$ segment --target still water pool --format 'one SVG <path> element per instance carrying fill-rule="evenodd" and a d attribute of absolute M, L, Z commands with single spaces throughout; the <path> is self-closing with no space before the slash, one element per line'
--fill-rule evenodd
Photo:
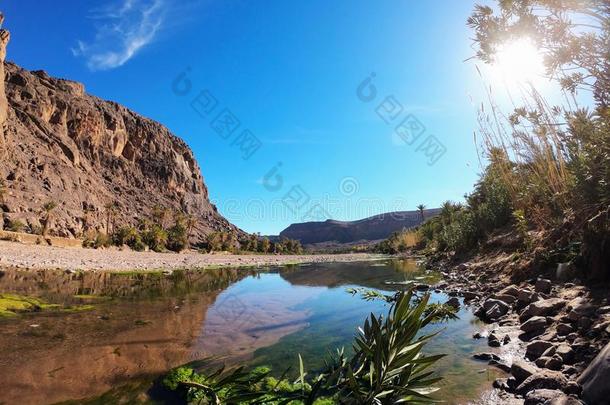
<path fill-rule="evenodd" d="M 327 352 L 342 347 L 349 348 L 357 327 L 372 313 L 387 313 L 388 305 L 381 301 L 366 301 L 348 292 L 350 288 L 364 288 L 390 292 L 403 288 L 410 281 L 430 283 L 438 280 L 437 275 L 421 270 L 414 260 L 383 260 L 367 262 L 286 266 L 279 268 L 191 270 L 171 273 L 125 274 L 97 272 L 68 273 L 51 271 L 3 270 L 0 279 L 0 293 L 41 298 L 60 307 L 0 319 L 0 366 L 3 371 L 0 404 L 101 403 L 171 403 L 173 399 L 166 396 L 155 382 L 164 372 L 176 366 L 212 357 L 228 364 L 268 365 L 280 373 L 290 366 L 298 368 L 297 354 L 301 354 L 308 369 L 320 367 Z M 472 333 L 480 328 L 469 309 L 461 308 L 458 320 L 428 326 L 427 332 L 441 331 L 427 347 L 427 353 L 448 353 L 435 369 L 444 377 L 438 397 L 450 404 L 466 403 L 479 397 L 498 375 L 498 371 L 470 358 L 474 352 L 488 349 L 483 342 L 472 339 Z M 443 293 L 433 293 L 431 302 L 444 302 L 448 299 Z"/>

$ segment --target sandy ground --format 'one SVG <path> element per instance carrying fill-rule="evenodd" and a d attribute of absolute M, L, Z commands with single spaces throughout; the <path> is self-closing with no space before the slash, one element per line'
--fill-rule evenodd
<path fill-rule="evenodd" d="M 302 263 L 345 262 L 372 260 L 382 256 L 362 253 L 346 254 L 289 255 L 242 255 L 220 254 L 203 254 L 195 252 L 173 253 L 137 252 L 126 250 L 111 249 L 101 250 L 77 248 L 65 248 L 37 245 L 27 245 L 14 242 L 0 241 L 0 266 L 37 269 L 92 270 L 113 270 L 117 271 L 196 268 L 224 266 L 253 266 L 276 265 Z"/>

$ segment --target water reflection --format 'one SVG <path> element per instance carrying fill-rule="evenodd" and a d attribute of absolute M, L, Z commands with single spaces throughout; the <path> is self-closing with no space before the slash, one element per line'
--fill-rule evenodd
<path fill-rule="evenodd" d="M 112 399 L 105 398 L 99 402 L 118 402 L 126 397 L 146 400 L 151 380 L 173 367 L 214 355 L 229 363 L 267 364 L 281 372 L 289 365 L 296 365 L 296 354 L 301 353 L 309 369 L 318 368 L 326 351 L 343 346 L 349 347 L 356 329 L 370 313 L 385 313 L 388 307 L 381 301 L 366 302 L 345 292 L 346 287 L 364 287 L 389 291 L 401 287 L 408 281 L 431 282 L 436 276 L 421 270 L 413 261 L 378 262 L 305 265 L 271 269 L 261 272 L 233 269 L 142 274 L 78 273 L 8 270 L 0 274 L 0 292 L 36 296 L 54 303 L 93 303 L 94 310 L 75 313 L 44 312 L 24 314 L 14 319 L 0 320 L 0 366 L 5 370 L 0 398 L 0 403 L 40 404 L 95 397 L 112 390 Z M 447 329 L 430 345 L 430 352 L 452 352 L 439 367 L 447 377 L 443 398 L 473 399 L 490 376 L 478 372 L 483 366 L 470 360 L 470 354 L 482 344 L 471 339 L 473 327 L 469 310 L 461 310 L 460 320 L 441 326 Z M 436 294 L 433 300 L 444 301 L 446 296 Z M 117 390 L 127 383 L 129 387 Z"/>
<path fill-rule="evenodd" d="M 161 373 L 172 367 L 195 359 L 191 346 L 201 330 L 208 309 L 215 301 L 218 294 L 230 284 L 246 276 L 242 271 L 225 269 L 206 272 L 180 272 L 167 276 L 159 274 L 141 275 L 121 275 L 106 273 L 67 274 L 60 272 L 5 271 L 0 279 L 0 291 L 41 297 L 52 303 L 69 303 L 83 301 L 82 294 L 111 297 L 105 300 L 87 296 L 85 301 L 94 303 L 94 310 L 70 314 L 50 312 L 34 313 L 0 321 L 0 367 L 4 370 L 0 395 L 0 403 L 43 404 L 98 395 L 123 382 Z"/>

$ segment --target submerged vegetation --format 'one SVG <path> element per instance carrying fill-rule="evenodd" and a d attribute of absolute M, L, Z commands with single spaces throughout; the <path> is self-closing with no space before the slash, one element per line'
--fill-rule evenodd
<path fill-rule="evenodd" d="M 414 294 L 409 291 L 399 293 L 395 296 L 387 317 L 371 315 L 365 322 L 353 344 L 354 354 L 348 357 L 341 348 L 327 359 L 323 368 L 315 372 L 306 372 L 304 363 L 299 355 L 299 377 L 292 383 L 282 376 L 278 379 L 271 376 L 271 370 L 267 368 L 257 368 L 248 372 L 242 367 L 231 370 L 219 369 L 206 373 L 200 373 L 185 367 L 174 369 L 164 378 L 164 384 L 168 389 L 180 392 L 187 402 L 204 403 L 294 404 L 317 405 L 349 402 L 367 404 L 392 404 L 402 402 L 414 402 L 421 403 L 436 402 L 429 395 L 435 391 L 434 384 L 441 380 L 430 369 L 443 355 L 428 356 L 423 354 L 424 345 L 435 335 L 419 335 L 421 329 L 439 317 L 438 309 L 428 305 L 429 294 L 418 300 L 414 300 Z"/>
<path fill-rule="evenodd" d="M 0 294 L 0 318 L 14 317 L 22 313 L 43 311 L 44 310 L 58 310 L 64 312 L 75 312 L 93 309 L 93 306 L 87 304 L 83 305 L 63 306 L 59 304 L 51 304 L 39 298 L 19 295 L 15 294 Z"/>

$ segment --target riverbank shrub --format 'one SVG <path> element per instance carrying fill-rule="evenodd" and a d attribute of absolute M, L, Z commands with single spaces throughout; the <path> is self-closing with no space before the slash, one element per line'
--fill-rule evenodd
<path fill-rule="evenodd" d="M 167 230 L 167 248 L 172 251 L 176 252 L 180 252 L 184 250 L 188 247 L 188 238 L 186 226 L 182 222 L 177 222 Z"/>
<path fill-rule="evenodd" d="M 92 248 L 96 249 L 110 247 L 112 244 L 112 238 L 102 232 L 99 232 L 91 230 L 85 233 L 85 236 L 83 241 L 82 246 L 86 248 Z"/>
<path fill-rule="evenodd" d="M 589 279 L 610 279 L 610 267 L 606 266 L 610 255 L 610 175 L 610 69 L 607 40 L 610 36 L 607 7 L 596 1 L 573 3 L 536 0 L 527 3 L 498 1 L 495 7 L 477 5 L 467 24 L 475 31 L 476 58 L 485 63 L 493 63 L 498 50 L 507 42 L 526 37 L 533 42 L 543 57 L 547 77 L 555 81 L 564 93 L 567 105 L 557 107 L 530 83 L 523 86 L 519 105 L 510 113 L 503 112 L 493 92 L 488 89 L 488 104 L 481 108 L 478 115 L 479 127 L 477 138 L 487 165 L 473 193 L 467 196 L 464 206 L 455 204 L 438 217 L 422 225 L 419 230 L 423 246 L 437 250 L 461 253 L 473 250 L 494 231 L 508 226 L 522 239 L 524 251 L 545 253 L 538 262 L 552 264 L 549 260 L 570 260 L 579 265 Z M 585 92 L 592 96 L 593 102 L 589 109 L 580 107 L 574 102 L 577 94 Z M 565 254 L 548 254 L 543 252 L 569 252 Z M 574 246 L 581 246 L 575 255 Z"/>
<path fill-rule="evenodd" d="M 452 251 L 459 254 L 467 252 L 473 249 L 492 232 L 497 229 L 505 226 L 511 222 L 513 209 L 509 193 L 498 174 L 499 167 L 507 163 L 505 156 L 496 151 L 490 157 L 490 163 L 484 172 L 472 193 L 465 196 L 465 204 L 446 202 L 442 205 L 439 215 L 429 220 L 418 228 L 419 245 L 442 251 Z"/>
<path fill-rule="evenodd" d="M 161 252 L 165 251 L 168 239 L 168 235 L 165 229 L 163 229 L 159 224 L 153 224 L 145 227 L 142 231 L 142 239 L 145 244 L 152 250 L 156 252 Z"/>
<path fill-rule="evenodd" d="M 25 229 L 26 225 L 21 221 L 17 219 L 13 220 L 9 220 L 7 230 L 13 232 L 21 232 Z"/>
<path fill-rule="evenodd" d="M 374 252 L 385 254 L 392 254 L 403 253 L 416 246 L 419 240 L 419 235 L 414 230 L 404 230 L 402 231 L 393 233 L 389 238 L 375 245 L 373 249 Z"/>
<path fill-rule="evenodd" d="M 419 331 L 437 317 L 436 310 L 428 305 L 429 294 L 419 300 L 413 300 L 414 296 L 411 291 L 399 292 L 385 317 L 372 314 L 365 322 L 359 333 L 354 339 L 354 354 L 348 357 L 341 348 L 328 358 L 323 369 L 315 373 L 308 373 L 299 355 L 299 378 L 292 384 L 284 378 L 274 379 L 268 369 L 255 369 L 249 372 L 242 367 L 226 371 L 224 367 L 208 373 L 199 373 L 187 368 L 179 368 L 170 372 L 162 382 L 169 389 L 181 393 L 187 401 L 202 401 L 202 403 L 296 404 L 313 405 L 336 403 L 385 404 L 406 403 L 430 403 L 437 402 L 429 396 L 437 389 L 433 386 L 442 379 L 428 369 L 444 355 L 423 355 L 424 347 L 434 335 L 421 335 Z"/>
<path fill-rule="evenodd" d="M 143 251 L 146 247 L 138 230 L 133 227 L 125 226 L 116 230 L 112 237 L 112 243 L 116 246 L 120 246 L 127 245 L 132 249 L 138 251 Z"/>

